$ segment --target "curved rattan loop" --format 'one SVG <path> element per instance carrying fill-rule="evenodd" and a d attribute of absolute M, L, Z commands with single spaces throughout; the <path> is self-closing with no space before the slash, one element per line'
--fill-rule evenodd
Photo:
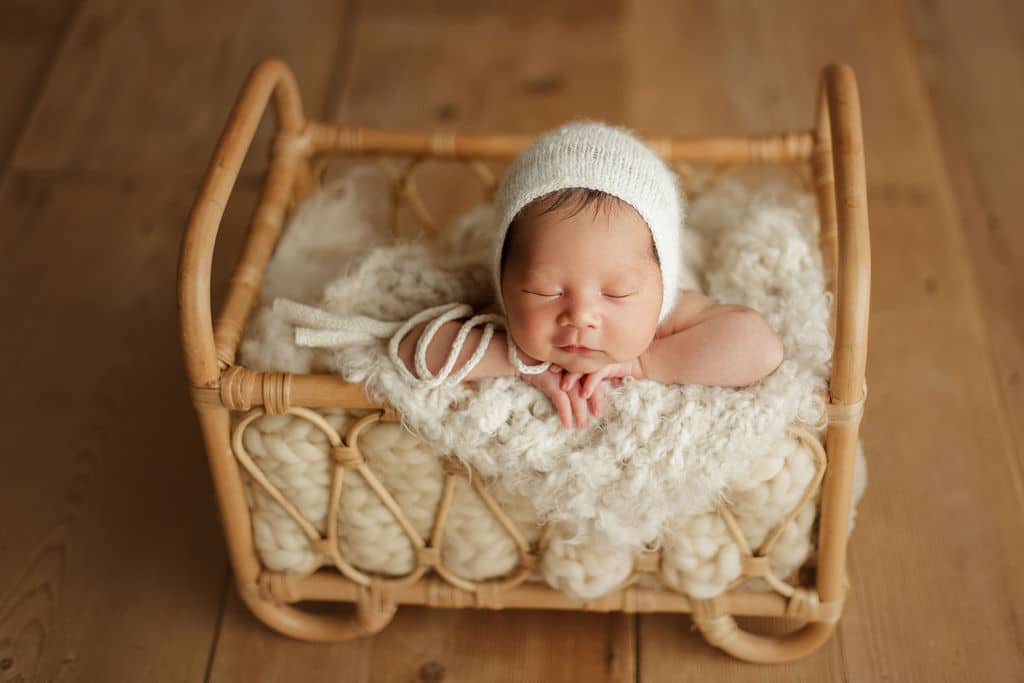
<path fill-rule="evenodd" d="M 813 454 L 815 465 L 815 472 L 798 501 L 780 523 L 776 525 L 756 551 L 752 550 L 729 507 L 720 505 L 718 511 L 740 552 L 743 569 L 740 576 L 730 582 L 726 588 L 727 592 L 741 585 L 751 578 L 760 578 L 767 582 L 775 591 L 786 597 L 792 597 L 796 588 L 777 577 L 771 570 L 768 556 L 782 534 L 819 489 L 827 466 L 827 457 L 819 439 L 801 427 L 794 424 L 787 427 L 787 433 L 804 443 Z"/>
<path fill-rule="evenodd" d="M 309 522 L 266 476 L 245 449 L 243 440 L 244 432 L 253 421 L 267 413 L 261 408 L 256 408 L 249 412 L 235 427 L 232 442 L 232 449 L 236 457 L 250 475 L 297 524 L 305 535 L 310 547 L 317 556 L 319 566 L 323 566 L 325 559 L 329 559 L 345 576 L 361 585 L 368 585 L 371 578 L 346 562 L 341 556 L 336 545 L 336 520 L 336 506 L 329 504 L 327 511 L 327 536 L 323 538 L 313 524 Z M 339 435 L 318 413 L 304 408 L 290 408 L 288 414 L 307 420 L 323 432 L 332 446 L 342 443 Z M 335 495 L 335 487 L 340 494 L 340 479 L 335 475 L 335 481 L 332 485 L 332 502 Z"/>
<path fill-rule="evenodd" d="M 498 179 L 488 166 L 478 159 L 474 159 L 469 163 L 481 184 L 485 199 L 489 201 L 493 199 L 496 190 L 498 186 Z"/>
<path fill-rule="evenodd" d="M 441 226 L 425 203 L 415 177 L 416 171 L 426 162 L 431 160 L 431 156 L 415 156 L 398 176 L 393 193 L 395 222 L 393 226 L 393 234 L 397 235 L 397 215 L 401 201 L 404 197 L 406 203 L 423 225 L 431 232 L 437 232 Z M 492 199 L 498 183 L 497 179 L 491 170 L 480 159 L 457 160 L 458 165 L 468 165 L 479 182 L 485 199 Z M 447 156 L 437 153 L 447 145 L 453 144 L 454 138 L 451 134 L 444 134 L 432 139 L 432 152 L 439 156 Z"/>
<path fill-rule="evenodd" d="M 794 425 L 789 425 L 786 430 L 790 435 L 795 437 L 808 447 L 814 457 L 815 471 L 812 478 L 801 497 L 790 512 L 761 545 L 758 549 L 758 555 L 768 555 L 788 525 L 793 522 L 801 510 L 811 499 L 819 489 L 827 466 L 827 456 L 819 439 L 801 427 Z"/>
<path fill-rule="evenodd" d="M 672 166 L 680 180 L 680 188 L 691 201 L 695 197 L 709 191 L 729 177 L 736 174 L 743 166 L 736 162 L 727 162 L 713 165 L 710 171 L 703 173 L 699 172 L 694 164 L 687 162 L 678 162 Z"/>
<path fill-rule="evenodd" d="M 366 633 L 375 633 L 388 624 L 398 607 L 390 595 L 390 587 L 375 579 L 367 585 L 359 587 L 355 603 L 355 619 Z M 287 573 L 266 571 L 261 574 L 257 583 L 260 597 L 277 605 L 289 604 L 299 601 L 301 597 L 295 583 L 295 576 Z"/>
<path fill-rule="evenodd" d="M 484 504 L 490 511 L 498 522 L 508 534 L 516 545 L 519 552 L 520 558 L 524 558 L 530 551 L 529 544 L 514 523 L 495 501 L 484 485 L 481 476 L 471 477 L 471 485 L 478 496 Z"/>
<path fill-rule="evenodd" d="M 445 465 L 445 477 L 444 486 L 435 515 L 435 521 L 431 536 L 430 546 L 439 550 L 438 561 L 433 567 L 434 571 L 446 581 L 457 588 L 474 592 L 479 596 L 487 594 L 497 599 L 492 591 L 505 591 L 521 584 L 527 579 L 536 562 L 536 557 L 531 551 L 530 546 L 514 524 L 500 508 L 483 486 L 481 477 L 472 475 L 471 471 L 460 462 L 449 458 L 443 461 Z M 457 477 L 470 475 L 470 484 L 477 495 L 516 545 L 519 562 L 514 572 L 506 577 L 498 580 L 478 581 L 463 578 L 451 571 L 444 563 L 440 550 L 443 546 L 447 518 L 453 498 Z"/>
<path fill-rule="evenodd" d="M 349 614 L 325 614 L 308 612 L 289 605 L 269 601 L 262 597 L 257 585 L 239 584 L 239 593 L 247 607 L 266 625 L 287 636 L 308 641 L 330 643 L 368 636 L 378 632 L 389 624 L 398 607 L 394 603 L 381 605 L 376 612 L 369 611 L 365 605 L 355 601 Z"/>
<path fill-rule="evenodd" d="M 723 602 L 717 598 L 707 599 L 690 599 L 693 621 L 709 643 L 740 659 L 755 663 L 781 663 L 800 659 L 820 647 L 831 635 L 835 624 L 820 621 L 808 623 L 796 631 L 784 636 L 764 636 L 746 632 L 739 628 L 733 616 L 725 611 Z"/>
<path fill-rule="evenodd" d="M 218 359 L 211 308 L 210 282 L 214 247 L 225 208 L 266 107 L 273 94 L 281 134 L 295 134 L 305 129 L 305 119 L 296 81 L 290 69 L 281 60 L 266 60 L 254 69 L 232 113 L 227 127 L 219 143 L 190 216 L 182 242 L 178 271 L 178 299 L 187 370 L 193 386 L 213 386 L 219 379 L 223 361 Z M 290 178 L 285 177 L 277 186 L 291 187 Z M 250 263 L 262 273 L 266 261 L 260 264 Z M 285 169 L 295 170 L 293 165 L 285 165 Z"/>
<path fill-rule="evenodd" d="M 262 408 L 255 408 L 245 415 L 234 429 L 232 444 L 234 454 L 254 481 L 258 483 L 273 499 L 277 504 L 281 506 L 299 527 L 310 543 L 321 540 L 320 534 L 312 523 L 307 520 L 267 477 L 260 467 L 256 464 L 244 446 L 243 437 L 244 431 L 253 421 L 266 414 Z"/>
<path fill-rule="evenodd" d="M 416 563 L 414 567 L 409 573 L 396 577 L 367 577 L 367 583 L 375 582 L 388 587 L 402 586 L 412 584 L 425 574 L 429 567 L 420 562 L 421 553 L 425 546 L 423 539 L 418 534 L 398 504 L 369 467 L 358 446 L 358 439 L 363 430 L 382 419 L 385 411 L 375 411 L 357 420 L 347 431 L 342 443 L 346 448 L 355 453 L 360 464 L 350 467 L 336 464 L 330 504 L 329 527 L 334 526 L 328 531 L 330 539 L 338 539 L 337 520 L 343 479 L 347 470 L 352 470 L 358 473 L 396 521 L 409 541 Z M 344 562 L 341 552 L 335 541 L 331 541 L 335 562 Z"/>
<path fill-rule="evenodd" d="M 426 544 L 416 531 L 398 504 L 365 462 L 365 458 L 362 458 L 362 464 L 354 468 L 364 479 L 366 483 L 381 500 L 394 517 L 414 547 L 414 552 Z M 383 415 L 383 411 L 378 411 L 362 418 L 352 427 L 348 431 L 345 438 L 345 444 L 348 448 L 358 451 L 358 437 L 361 431 L 371 424 L 378 422 Z"/>
<path fill-rule="evenodd" d="M 432 232 L 436 232 L 439 226 L 436 220 L 430 212 L 420 194 L 414 176 L 414 171 L 427 160 L 427 157 L 417 157 L 412 160 L 403 173 L 397 196 L 405 198 L 408 205 L 423 224 Z"/>

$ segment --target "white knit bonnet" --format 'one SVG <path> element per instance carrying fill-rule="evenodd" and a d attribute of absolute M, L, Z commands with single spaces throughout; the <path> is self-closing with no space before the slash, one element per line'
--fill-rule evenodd
<path fill-rule="evenodd" d="M 684 210 L 674 173 L 651 149 L 625 129 L 596 122 L 582 121 L 567 124 L 540 137 L 513 160 L 498 189 L 495 201 L 497 236 L 493 267 L 498 302 L 504 312 L 504 302 L 501 295 L 501 255 L 509 226 L 521 210 L 535 200 L 554 191 L 576 188 L 598 190 L 616 197 L 632 206 L 645 221 L 650 230 L 660 263 L 663 291 L 659 322 L 664 320 L 675 304 L 680 266 L 680 236 Z"/>

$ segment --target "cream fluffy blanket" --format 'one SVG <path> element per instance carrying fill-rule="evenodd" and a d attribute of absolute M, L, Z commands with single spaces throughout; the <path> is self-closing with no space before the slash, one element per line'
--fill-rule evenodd
<path fill-rule="evenodd" d="M 370 395 L 394 405 L 407 428 L 439 453 L 458 456 L 508 496 L 529 499 L 539 520 L 557 525 L 556 544 L 633 549 L 664 541 L 676 518 L 708 513 L 728 491 L 749 489 L 757 477 L 751 468 L 785 443 L 785 427 L 795 420 L 817 421 L 814 394 L 825 387 L 831 350 L 827 324 L 829 302 L 816 246 L 817 220 L 813 197 L 779 179 L 746 184 L 727 179 L 692 202 L 683 241 L 684 273 L 679 286 L 698 288 L 719 301 L 747 305 L 759 311 L 782 337 L 787 357 L 775 373 L 754 386 L 738 389 L 666 385 L 640 380 L 608 392 L 605 418 L 580 431 L 562 428 L 546 397 L 533 387 L 509 377 L 481 381 L 477 392 L 463 385 L 427 389 L 406 383 L 387 355 L 386 342 L 378 341 L 332 350 L 312 350 L 294 345 L 294 326 L 270 305 L 278 296 L 311 304 L 336 315 L 356 314 L 389 321 L 403 320 L 428 307 L 458 301 L 481 307 L 490 302 L 490 206 L 481 206 L 465 215 L 440 239 L 393 244 L 384 241 L 388 194 L 382 174 L 365 167 L 331 185 L 301 208 L 281 241 L 264 283 L 262 305 L 248 328 L 241 349 L 241 363 L 254 369 L 339 373 L 349 381 L 364 383 Z"/>

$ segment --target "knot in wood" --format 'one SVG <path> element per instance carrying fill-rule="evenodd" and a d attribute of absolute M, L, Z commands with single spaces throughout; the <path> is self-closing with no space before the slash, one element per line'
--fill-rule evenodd
<path fill-rule="evenodd" d="M 819 603 L 817 613 L 819 621 L 831 624 L 837 623 L 842 613 L 844 606 L 845 598 L 840 598 L 836 600 Z"/>
<path fill-rule="evenodd" d="M 264 409 L 267 414 L 276 415 L 287 413 L 290 406 L 291 374 L 282 372 L 269 372 L 263 374 L 262 390 Z"/>
<path fill-rule="evenodd" d="M 332 459 L 339 465 L 345 468 L 357 468 L 365 464 L 365 460 L 357 447 L 344 444 L 340 444 L 331 447 L 330 451 Z"/>
<path fill-rule="evenodd" d="M 296 603 L 300 598 L 291 576 L 283 572 L 265 571 L 260 574 L 259 581 L 260 593 L 264 598 L 278 604 Z"/>
<path fill-rule="evenodd" d="M 533 570 L 539 564 L 541 557 L 536 553 L 531 551 L 522 555 L 520 561 L 520 565 L 527 570 Z"/>
<path fill-rule="evenodd" d="M 369 586 L 360 586 L 356 601 L 356 615 L 361 626 L 369 632 L 375 632 L 388 623 L 394 614 L 396 606 L 385 586 L 377 579 L 372 579 Z"/>
<path fill-rule="evenodd" d="M 380 415 L 379 422 L 384 423 L 400 423 L 401 421 L 400 417 L 390 405 L 385 405 L 382 410 Z"/>
<path fill-rule="evenodd" d="M 288 158 L 301 157 L 308 157 L 312 150 L 312 134 L 308 131 L 295 132 L 293 131 L 280 131 L 275 138 L 272 149 L 272 155 L 276 157 L 284 157 Z"/>
<path fill-rule="evenodd" d="M 442 467 L 446 475 L 457 476 L 464 476 L 468 474 L 468 470 L 462 461 L 454 457 L 447 457 L 442 460 Z"/>
<path fill-rule="evenodd" d="M 334 146 L 340 151 L 361 150 L 365 145 L 363 130 L 357 127 L 339 127 L 333 128 L 334 136 Z"/>
<path fill-rule="evenodd" d="M 767 577 L 771 572 L 771 568 L 769 558 L 764 556 L 754 556 L 746 555 L 741 557 L 741 571 L 743 576 L 748 577 Z"/>
<path fill-rule="evenodd" d="M 475 597 L 477 606 L 482 608 L 495 609 L 502 609 L 503 605 L 501 598 L 504 591 L 499 584 L 491 582 L 479 583 L 475 590 Z"/>
<path fill-rule="evenodd" d="M 233 366 L 225 370 L 220 379 L 220 398 L 222 405 L 230 410 L 247 411 L 252 407 L 252 398 L 259 377 L 258 373 L 239 366 Z"/>
<path fill-rule="evenodd" d="M 642 573 L 653 573 L 658 571 L 660 567 L 661 559 L 660 553 L 656 552 L 645 552 L 638 555 L 634 561 L 634 571 Z"/>
<path fill-rule="evenodd" d="M 690 600 L 693 619 L 699 623 L 702 620 L 708 620 L 728 615 L 726 610 L 724 601 L 717 597 L 707 599 L 701 599 L 693 598 Z"/>
<path fill-rule="evenodd" d="M 450 157 L 455 155 L 456 145 L 456 137 L 454 133 L 446 131 L 436 131 L 431 134 L 429 142 L 431 153 L 437 156 Z"/>
<path fill-rule="evenodd" d="M 800 588 L 795 588 L 793 594 L 788 600 L 786 608 L 786 615 L 790 617 L 807 621 L 812 621 L 818 619 L 819 615 L 819 598 L 816 591 Z"/>
<path fill-rule="evenodd" d="M 320 558 L 331 558 L 332 554 L 332 544 L 330 539 L 326 538 L 320 538 L 309 541 L 312 552 Z"/>
<path fill-rule="evenodd" d="M 864 405 L 866 401 L 868 389 L 865 381 L 863 392 L 861 398 L 851 403 L 837 403 L 830 401 L 827 406 L 829 424 L 859 423 L 863 415 Z"/>
<path fill-rule="evenodd" d="M 427 546 L 418 548 L 416 552 L 418 561 L 421 566 L 431 567 L 435 567 L 439 565 L 441 561 L 440 552 L 440 548 Z"/>

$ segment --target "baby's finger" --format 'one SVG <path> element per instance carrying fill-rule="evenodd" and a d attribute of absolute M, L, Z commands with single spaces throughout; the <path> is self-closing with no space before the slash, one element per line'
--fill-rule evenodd
<path fill-rule="evenodd" d="M 587 426 L 588 412 L 588 408 L 586 400 L 580 395 L 578 391 L 573 391 L 568 394 L 576 420 L 576 426 L 581 429 Z"/>
<path fill-rule="evenodd" d="M 555 374 L 559 374 L 563 372 L 563 368 L 555 364 L 551 364 L 548 369 L 548 371 Z"/>
<path fill-rule="evenodd" d="M 568 395 L 563 393 L 552 399 L 552 401 L 558 413 L 561 422 L 564 428 L 568 429 L 572 427 L 573 413 L 573 409 Z"/>
<path fill-rule="evenodd" d="M 601 417 L 604 410 L 604 396 L 602 387 L 599 385 L 588 400 L 588 403 L 592 414 L 596 417 Z"/>
<path fill-rule="evenodd" d="M 581 373 L 574 372 L 570 373 L 566 372 L 563 376 L 561 386 L 562 390 L 567 392 L 571 391 L 581 377 Z"/>
<path fill-rule="evenodd" d="M 581 387 L 581 393 L 584 397 L 589 399 L 597 388 L 600 387 L 600 383 L 604 377 L 600 371 L 594 372 L 588 374 Z"/>

